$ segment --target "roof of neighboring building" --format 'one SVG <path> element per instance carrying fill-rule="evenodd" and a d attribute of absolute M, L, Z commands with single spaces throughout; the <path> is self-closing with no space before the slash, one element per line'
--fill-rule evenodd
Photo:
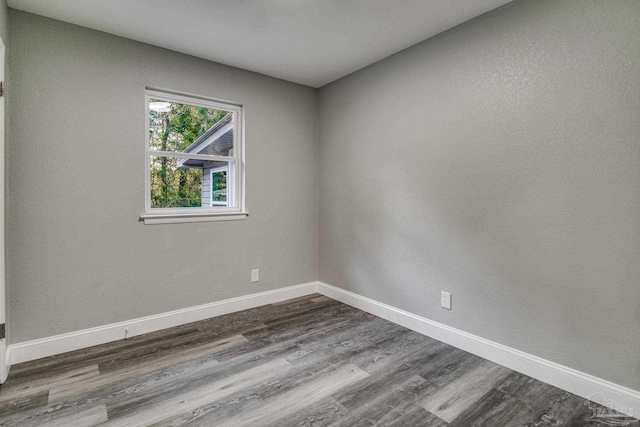
<path fill-rule="evenodd" d="M 224 156 L 228 156 L 230 151 L 233 147 L 234 136 L 233 133 L 233 114 L 229 113 L 216 123 L 183 151 L 184 153 L 203 154 Z M 192 159 L 184 159 L 179 162 L 179 166 L 196 168 L 197 167 L 203 167 L 205 163 L 209 162 L 208 160 Z"/>

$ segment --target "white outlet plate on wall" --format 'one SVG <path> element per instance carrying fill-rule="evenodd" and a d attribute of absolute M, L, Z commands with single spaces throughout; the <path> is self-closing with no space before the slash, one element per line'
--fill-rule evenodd
<path fill-rule="evenodd" d="M 453 309 L 451 307 L 452 294 L 448 292 L 442 291 L 441 292 L 441 307 L 442 307 L 449 310 Z"/>
<path fill-rule="evenodd" d="M 251 282 L 258 282 L 259 280 L 259 269 L 255 269 L 251 270 Z"/>

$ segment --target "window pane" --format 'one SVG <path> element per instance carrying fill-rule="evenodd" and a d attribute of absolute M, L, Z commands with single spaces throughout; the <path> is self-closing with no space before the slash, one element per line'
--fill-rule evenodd
<path fill-rule="evenodd" d="M 205 154 L 225 156 L 233 156 L 234 131 L 233 130 L 234 114 L 226 111 L 173 102 L 164 101 L 159 99 L 151 99 L 149 103 L 149 142 L 151 150 L 170 151 L 197 154 Z"/>
<path fill-rule="evenodd" d="M 227 207 L 234 206 L 233 182 L 234 178 L 234 163 L 222 161 L 202 161 L 196 166 L 189 166 L 190 159 L 159 156 L 150 156 L 150 199 L 151 208 L 172 208 Z"/>
<path fill-rule="evenodd" d="M 182 163 L 184 159 L 168 157 L 160 157 L 152 156 L 150 160 L 150 200 L 152 208 L 202 207 L 203 197 L 203 168 L 197 168 L 185 167 Z"/>

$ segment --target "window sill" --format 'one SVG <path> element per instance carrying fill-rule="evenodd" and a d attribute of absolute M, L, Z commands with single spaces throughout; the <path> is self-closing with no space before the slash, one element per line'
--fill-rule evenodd
<path fill-rule="evenodd" d="M 247 212 L 201 212 L 201 213 L 155 214 L 140 214 L 140 220 L 144 221 L 145 225 L 161 224 L 180 223 L 208 222 L 215 221 L 241 220 L 245 219 L 250 214 Z"/>

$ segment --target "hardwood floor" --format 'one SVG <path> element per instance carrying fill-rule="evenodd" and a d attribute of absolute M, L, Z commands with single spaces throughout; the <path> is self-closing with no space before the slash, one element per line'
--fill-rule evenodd
<path fill-rule="evenodd" d="M 605 425 L 588 419 L 594 414 L 583 399 L 465 352 L 320 295 L 312 295 L 65 354 L 14 366 L 6 383 L 0 387 L 0 426 L 146 426 L 150 425 L 257 426 L 563 426 Z"/>

